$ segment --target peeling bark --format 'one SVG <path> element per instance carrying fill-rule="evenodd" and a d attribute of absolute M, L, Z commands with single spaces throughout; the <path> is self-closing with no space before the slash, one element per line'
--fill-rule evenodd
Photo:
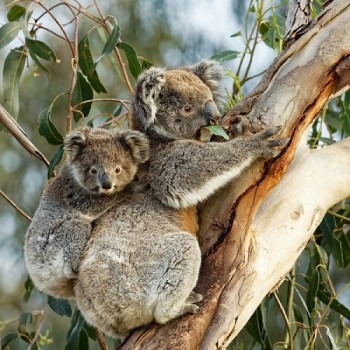
<path fill-rule="evenodd" d="M 278 158 L 267 163 L 257 162 L 235 182 L 215 194 L 201 209 L 199 240 L 203 255 L 202 271 L 196 290 L 205 296 L 198 314 L 180 318 L 163 326 L 153 325 L 135 331 L 119 349 L 201 349 L 205 350 L 225 348 L 244 326 L 266 294 L 278 284 L 292 267 L 328 208 L 340 200 L 350 196 L 350 138 L 319 150 L 309 151 L 301 140 L 305 131 L 329 99 L 340 91 L 348 88 L 350 83 L 350 2 L 338 0 L 331 3 L 307 32 L 282 53 L 272 65 L 261 82 L 249 96 L 227 114 L 222 125 L 233 134 L 247 130 L 255 131 L 269 125 L 283 125 L 283 135 L 291 138 L 289 146 Z"/>

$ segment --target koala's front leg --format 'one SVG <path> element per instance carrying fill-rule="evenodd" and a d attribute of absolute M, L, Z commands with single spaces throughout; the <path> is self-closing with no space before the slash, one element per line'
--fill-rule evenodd
<path fill-rule="evenodd" d="M 66 221 L 61 227 L 64 233 L 63 251 L 64 267 L 64 272 L 67 278 L 76 278 L 80 264 L 82 258 L 88 241 L 91 235 L 92 229 L 92 225 L 91 221 L 83 217 L 74 217 Z"/>
<path fill-rule="evenodd" d="M 157 154 L 151 159 L 149 172 L 150 176 L 149 181 L 154 193 L 158 199 L 168 206 L 176 208 L 184 208 L 195 205 L 204 200 L 220 188 L 239 175 L 257 158 L 270 158 L 279 154 L 280 148 L 286 144 L 288 140 L 284 138 L 273 138 L 280 128 L 272 128 L 263 132 L 242 138 L 234 139 L 224 143 L 200 143 L 195 141 L 183 140 L 170 143 L 161 150 L 157 150 Z"/>

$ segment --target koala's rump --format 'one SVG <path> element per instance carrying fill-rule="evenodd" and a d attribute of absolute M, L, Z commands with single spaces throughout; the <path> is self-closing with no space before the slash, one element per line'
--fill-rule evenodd
<path fill-rule="evenodd" d="M 182 232 L 177 222 L 178 218 L 173 209 L 167 208 L 157 201 L 146 195 L 137 195 L 118 205 L 96 222 L 96 226 L 81 264 L 75 291 L 78 305 L 87 320 L 98 327 L 107 334 L 113 336 L 126 334 L 129 330 L 154 321 L 153 312 L 156 306 L 159 295 L 164 291 L 164 277 L 173 261 L 169 261 L 173 256 L 176 261 L 176 254 L 181 252 L 182 246 L 175 246 L 182 239 L 197 252 L 197 241 L 193 235 Z"/>

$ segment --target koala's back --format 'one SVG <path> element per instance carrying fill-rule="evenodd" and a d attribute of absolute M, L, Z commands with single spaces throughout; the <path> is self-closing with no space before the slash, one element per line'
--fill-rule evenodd
<path fill-rule="evenodd" d="M 97 324 L 106 333 L 112 336 L 125 335 L 129 330 L 151 322 L 155 319 L 154 311 L 159 301 L 159 296 L 167 292 L 167 283 L 171 283 L 172 277 L 163 278 L 175 269 L 179 259 L 178 255 L 185 251 L 193 258 L 187 260 L 193 270 L 188 293 L 194 288 L 200 263 L 200 253 L 197 241 L 195 237 L 181 229 L 182 214 L 174 214 L 174 210 L 165 206 L 155 199 L 147 192 L 132 195 L 112 209 L 98 221 L 81 264 L 75 290 L 78 305 L 86 319 L 93 324 Z"/>

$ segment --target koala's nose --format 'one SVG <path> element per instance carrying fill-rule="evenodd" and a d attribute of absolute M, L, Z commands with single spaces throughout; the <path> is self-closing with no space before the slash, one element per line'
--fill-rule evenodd
<path fill-rule="evenodd" d="M 213 101 L 207 101 L 204 107 L 204 116 L 209 125 L 213 125 L 217 124 L 221 117 L 220 113 L 216 105 Z"/>
<path fill-rule="evenodd" d="M 101 187 L 106 190 L 111 189 L 112 187 L 112 179 L 110 175 L 106 173 L 103 173 L 100 178 Z"/>

